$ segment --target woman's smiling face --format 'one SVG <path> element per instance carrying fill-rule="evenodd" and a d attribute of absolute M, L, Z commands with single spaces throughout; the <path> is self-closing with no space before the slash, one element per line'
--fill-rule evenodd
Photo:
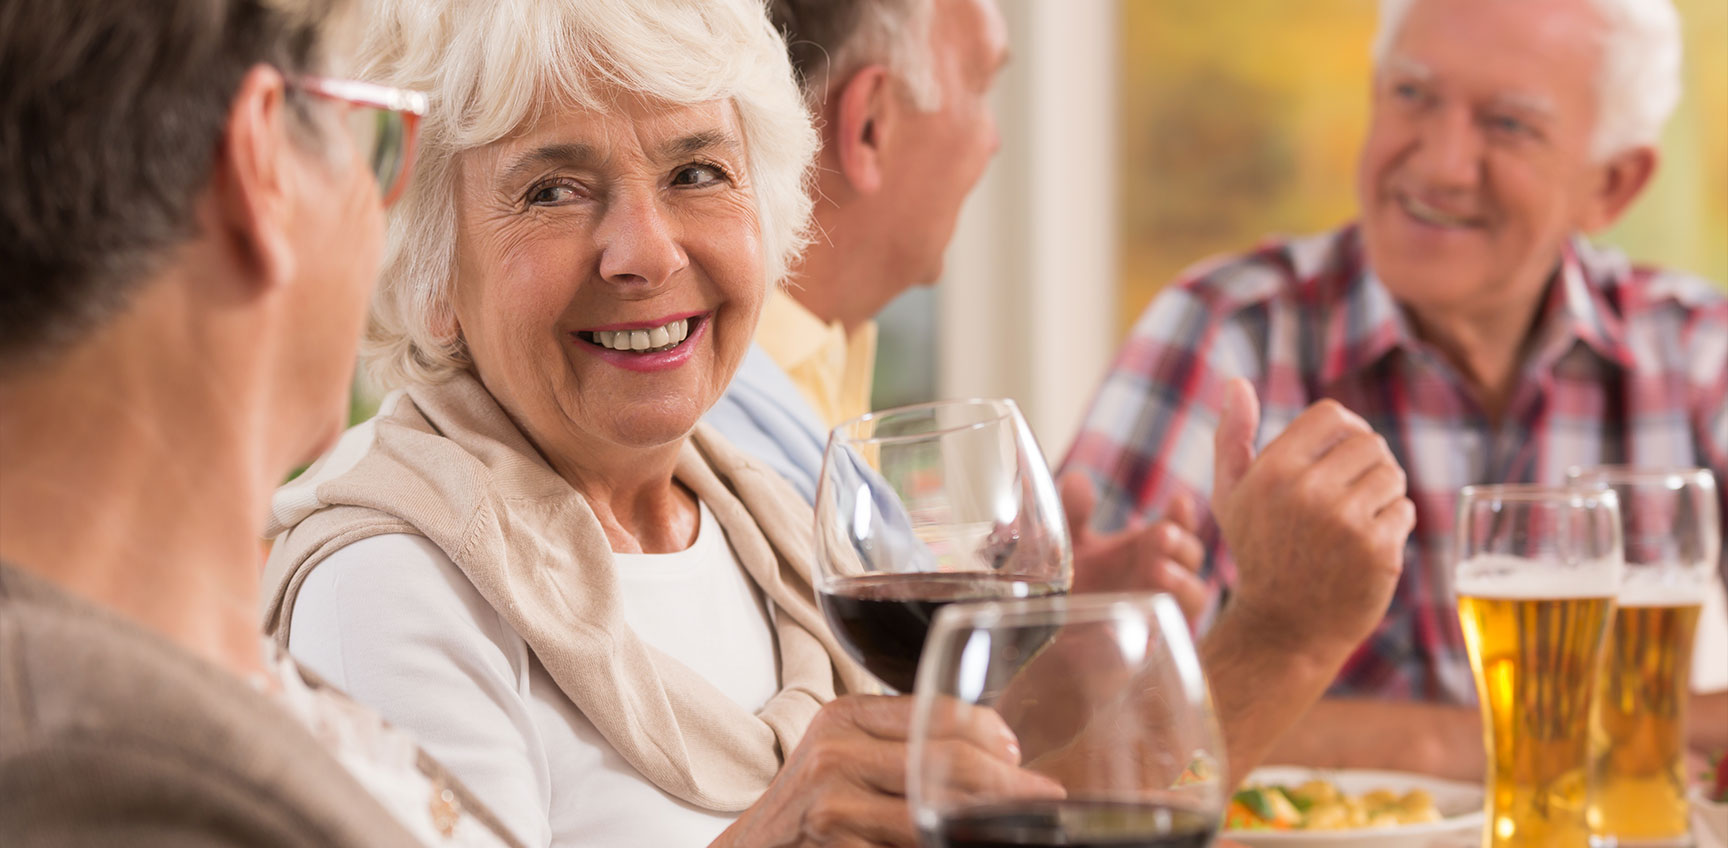
<path fill-rule="evenodd" d="M 766 285 L 756 201 L 747 170 L 746 144 L 732 105 L 724 100 L 686 107 L 621 96 L 605 112 L 574 108 L 549 110 L 541 120 L 508 139 L 466 153 L 458 160 L 455 316 L 475 369 L 493 396 L 556 466 L 577 458 L 556 455 L 562 449 L 653 448 L 681 440 L 723 393 L 752 340 Z"/>

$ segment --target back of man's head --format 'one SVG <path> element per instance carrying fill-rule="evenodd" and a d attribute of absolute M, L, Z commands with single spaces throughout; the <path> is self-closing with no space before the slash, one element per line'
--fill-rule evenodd
<path fill-rule="evenodd" d="M 289 77 L 320 67 L 323 34 L 346 0 L 0 0 L 0 203 L 0 370 L 48 358 L 115 314 L 174 246 L 195 234 L 194 201 L 208 184 L 232 100 L 248 68 L 268 63 Z"/>
<path fill-rule="evenodd" d="M 920 109 L 935 109 L 941 99 L 929 52 L 929 33 L 934 4 L 943 0 L 770 0 L 770 15 L 775 26 L 784 34 L 792 62 L 811 109 L 818 111 L 829 91 L 863 66 L 875 64 L 886 66 L 901 80 Z"/>

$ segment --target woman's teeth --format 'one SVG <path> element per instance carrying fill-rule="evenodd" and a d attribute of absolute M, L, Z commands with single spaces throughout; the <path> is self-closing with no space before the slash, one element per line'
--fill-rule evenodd
<path fill-rule="evenodd" d="M 657 352 L 675 347 L 689 336 L 689 319 L 680 319 L 659 327 L 644 329 L 612 331 L 599 331 L 581 334 L 595 344 L 618 351 Z"/>

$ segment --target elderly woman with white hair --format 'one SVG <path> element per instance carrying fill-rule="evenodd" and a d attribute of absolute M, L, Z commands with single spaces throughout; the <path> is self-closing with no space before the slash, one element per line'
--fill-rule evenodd
<path fill-rule="evenodd" d="M 908 710 L 904 699 L 853 695 L 870 684 L 824 627 L 809 585 L 810 507 L 782 480 L 698 425 L 746 354 L 763 299 L 798 250 L 811 205 L 803 186 L 816 141 L 780 42 L 757 0 L 388 1 L 379 6 L 367 40 L 370 79 L 431 92 L 414 181 L 395 215 L 366 349 L 374 374 L 400 390 L 274 501 L 268 628 L 298 659 L 417 736 L 527 844 L 601 846 L 916 844 L 903 793 Z M 980 710 L 944 728 L 952 744 L 975 751 L 975 778 L 1048 793 L 1050 783 L 1017 767 L 1014 738 L 994 715 Z"/>

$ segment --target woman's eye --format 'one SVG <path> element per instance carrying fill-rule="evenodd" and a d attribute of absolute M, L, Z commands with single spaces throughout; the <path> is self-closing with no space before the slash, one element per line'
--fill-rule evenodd
<path fill-rule="evenodd" d="M 672 181 L 673 185 L 688 187 L 706 187 L 726 181 L 726 174 L 716 166 L 700 164 L 691 164 L 680 168 L 675 174 Z"/>
<path fill-rule="evenodd" d="M 535 205 L 557 205 L 570 202 L 576 199 L 578 195 L 576 190 L 567 184 L 545 184 L 530 191 L 528 199 L 529 203 Z"/>
<path fill-rule="evenodd" d="M 1400 83 L 1394 85 L 1392 91 L 1394 97 L 1398 99 L 1413 102 L 1420 100 L 1422 96 L 1422 90 L 1416 84 L 1408 82 Z"/>

